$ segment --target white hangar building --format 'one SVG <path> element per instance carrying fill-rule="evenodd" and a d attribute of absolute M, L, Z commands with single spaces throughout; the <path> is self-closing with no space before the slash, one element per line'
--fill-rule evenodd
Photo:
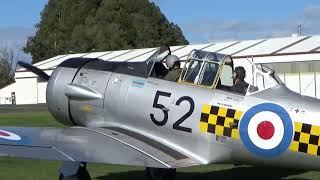
<path fill-rule="evenodd" d="M 189 52 L 194 49 L 199 49 L 232 55 L 235 66 L 243 66 L 250 72 L 251 67 L 248 59 L 252 60 L 256 63 L 261 63 L 269 65 L 277 72 L 284 83 L 292 90 L 304 95 L 320 98 L 320 35 L 310 36 L 293 36 L 291 37 L 276 38 L 228 42 L 201 44 L 182 46 L 177 46 L 171 47 L 172 53 L 176 55 L 181 59 L 184 60 Z M 44 82 L 34 74 L 24 69 L 18 69 L 15 74 L 16 82 L 0 90 L 0 104 L 11 104 L 12 93 L 16 96 L 16 104 L 29 104 L 46 103 L 46 88 L 47 82 Z M 144 49 L 137 49 L 114 51 L 60 55 L 38 63 L 33 65 L 43 70 L 50 75 L 56 66 L 67 59 L 77 57 L 82 57 L 99 58 L 108 61 L 143 61 L 154 53 L 157 48 L 148 48 Z"/>

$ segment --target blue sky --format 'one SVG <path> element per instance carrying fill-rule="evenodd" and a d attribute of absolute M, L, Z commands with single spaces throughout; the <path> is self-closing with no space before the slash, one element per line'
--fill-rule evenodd
<path fill-rule="evenodd" d="M 320 0 L 311 0 L 307 1 L 303 0 L 240 0 L 223 0 L 225 1 L 212 0 L 151 0 L 159 6 L 161 10 L 169 20 L 179 25 L 188 40 L 191 44 L 233 40 L 253 39 L 275 37 L 289 36 L 297 31 L 297 26 L 300 22 L 303 26 L 303 35 L 320 34 Z M 1 0 L 0 13 L 0 46 L 7 45 L 16 49 L 20 52 L 20 58 L 25 58 L 30 60 L 30 57 L 25 55 L 19 50 L 25 45 L 27 37 L 35 33 L 34 25 L 40 20 L 40 13 L 48 0 Z"/>
<path fill-rule="evenodd" d="M 182 0 L 171 1 L 167 0 L 154 0 L 160 7 L 163 13 L 172 21 L 178 24 L 182 29 L 188 40 L 192 43 L 211 42 L 231 40 L 238 40 L 276 37 L 289 36 L 293 33 L 297 33 L 297 26 L 300 22 L 303 26 L 302 34 L 306 35 L 313 34 L 320 34 L 320 0 L 314 0 L 307 1 L 301 0 L 228 0 L 221 1 L 215 0 L 185 0 L 182 4 Z"/>
<path fill-rule="evenodd" d="M 40 13 L 44 7 L 48 0 L 1 0 L 0 5 L 0 47 L 4 47 L 7 46 L 11 48 L 15 49 L 17 58 L 20 60 L 24 60 L 31 61 L 31 56 L 23 53 L 21 49 L 26 45 L 27 37 L 33 35 L 35 31 L 34 25 L 39 21 L 40 17 Z"/>

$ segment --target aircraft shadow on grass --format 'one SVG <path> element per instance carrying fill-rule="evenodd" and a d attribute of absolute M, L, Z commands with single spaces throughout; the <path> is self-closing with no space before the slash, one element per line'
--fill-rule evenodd
<path fill-rule="evenodd" d="M 307 171 L 292 170 L 277 168 L 255 167 L 236 167 L 224 170 L 208 172 L 198 173 L 200 172 L 191 173 L 193 172 L 178 172 L 176 176 L 176 180 L 192 180 L 196 179 L 203 180 L 208 180 L 219 179 L 223 180 L 234 179 L 243 179 L 274 180 L 281 180 L 288 179 L 288 175 L 289 176 L 294 175 L 298 175 L 306 172 Z M 107 174 L 109 175 L 97 177 L 97 179 L 102 180 L 117 180 L 140 179 L 146 179 L 145 171 L 128 171 L 130 172 L 113 173 Z M 311 179 L 297 178 L 289 178 L 291 180 L 309 180 Z"/>

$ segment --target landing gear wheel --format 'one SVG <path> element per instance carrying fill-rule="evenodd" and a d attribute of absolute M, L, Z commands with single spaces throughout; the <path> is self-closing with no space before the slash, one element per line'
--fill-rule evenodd
<path fill-rule="evenodd" d="M 172 169 L 158 168 L 152 168 L 148 167 L 146 168 L 147 178 L 149 180 L 174 180 L 175 178 L 176 173 L 176 169 Z"/>
<path fill-rule="evenodd" d="M 85 167 L 79 167 L 79 169 L 76 175 L 68 177 L 64 177 L 63 174 L 60 174 L 59 176 L 59 180 L 91 180 L 90 174 L 89 173 L 86 169 Z"/>

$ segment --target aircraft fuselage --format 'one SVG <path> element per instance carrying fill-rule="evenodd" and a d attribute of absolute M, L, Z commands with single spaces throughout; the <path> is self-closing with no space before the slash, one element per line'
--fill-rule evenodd
<path fill-rule="evenodd" d="M 238 163 L 272 165 L 296 168 L 311 169 L 320 169 L 319 149 L 320 123 L 317 119 L 320 115 L 316 110 L 320 104 L 319 100 L 303 97 L 292 92 L 283 86 L 279 86 L 251 96 L 245 96 L 221 90 L 215 90 L 171 82 L 156 78 L 138 76 L 116 72 L 111 69 L 101 67 L 105 64 L 99 60 L 91 61 L 85 59 L 81 62 L 71 63 L 63 63 L 54 71 L 48 85 L 47 100 L 50 111 L 57 120 L 71 126 L 100 127 L 116 130 L 122 133 L 127 133 L 144 142 L 152 144 L 153 140 L 164 144 L 163 151 L 175 150 L 171 154 L 175 159 L 184 158 L 183 154 L 197 159 L 205 164 L 216 163 Z M 259 123 L 253 124 L 248 121 L 253 118 L 257 118 Z M 269 120 L 274 121 L 275 125 L 268 124 Z M 276 116 L 280 116 L 280 124 Z"/>

